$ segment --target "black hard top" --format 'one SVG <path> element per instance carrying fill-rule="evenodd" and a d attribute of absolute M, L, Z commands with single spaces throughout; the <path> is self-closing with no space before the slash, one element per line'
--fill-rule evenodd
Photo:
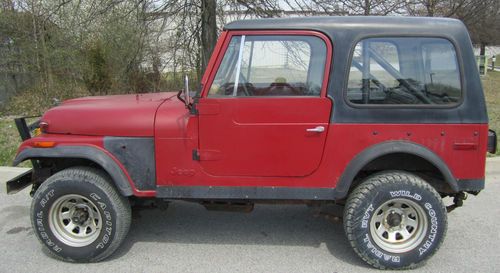
<path fill-rule="evenodd" d="M 234 21 L 225 26 L 225 30 L 314 30 L 326 34 L 332 42 L 333 48 L 333 57 L 332 66 L 328 88 L 328 95 L 334 102 L 332 122 L 345 123 L 484 123 L 488 121 L 482 87 L 470 38 L 465 25 L 459 20 L 447 18 L 423 17 L 410 17 L 394 16 L 390 17 L 376 16 L 326 16 L 324 17 L 303 17 L 260 19 Z M 405 107 L 399 110 L 383 107 L 364 107 L 354 108 L 346 103 L 344 96 L 347 85 L 351 56 L 357 43 L 362 39 L 374 37 L 389 37 L 438 37 L 447 39 L 455 45 L 461 70 L 463 95 L 464 99 L 460 105 L 451 108 L 421 107 Z"/>
<path fill-rule="evenodd" d="M 450 32 L 463 31 L 465 28 L 462 22 L 455 19 L 431 17 L 371 16 L 326 16 L 322 17 L 304 17 L 282 18 L 240 20 L 232 22 L 226 25 L 225 29 L 230 30 L 273 29 L 296 30 L 317 30 L 326 33 L 333 33 L 339 31 L 344 31 L 363 32 L 377 30 L 384 30 L 398 32 L 404 31 L 407 32 Z"/>

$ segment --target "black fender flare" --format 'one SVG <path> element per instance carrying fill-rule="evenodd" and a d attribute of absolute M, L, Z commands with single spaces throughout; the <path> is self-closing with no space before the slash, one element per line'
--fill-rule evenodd
<path fill-rule="evenodd" d="M 426 147 L 412 142 L 404 141 L 389 141 L 371 146 L 354 157 L 349 163 L 338 181 L 334 194 L 336 199 L 341 199 L 347 196 L 350 187 L 354 179 L 361 169 L 373 160 L 381 156 L 396 153 L 406 153 L 420 157 L 434 165 L 442 174 L 446 183 L 449 185 L 454 192 L 459 192 L 459 187 L 457 181 L 444 161 L 437 155 Z"/>
<path fill-rule="evenodd" d="M 111 177 L 120 193 L 124 196 L 130 196 L 134 194 L 128 178 L 124 171 L 120 167 L 112 158 L 103 151 L 97 148 L 89 146 L 57 146 L 53 148 L 27 148 L 18 153 L 13 163 L 13 167 L 24 161 L 30 159 L 53 158 L 77 158 L 90 160 L 103 168 Z"/>

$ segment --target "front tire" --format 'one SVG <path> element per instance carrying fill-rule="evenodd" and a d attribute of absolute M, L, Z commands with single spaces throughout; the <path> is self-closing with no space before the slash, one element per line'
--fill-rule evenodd
<path fill-rule="evenodd" d="M 33 229 L 42 245 L 56 258 L 72 262 L 98 262 L 110 256 L 124 240 L 129 229 L 131 220 L 131 209 L 128 199 L 118 193 L 107 174 L 99 170 L 87 167 L 73 167 L 61 171 L 48 178 L 37 190 L 32 201 L 31 212 L 31 218 Z"/>
<path fill-rule="evenodd" d="M 406 269 L 418 267 L 438 250 L 444 239 L 447 228 L 447 214 L 442 199 L 435 189 L 419 177 L 413 174 L 401 171 L 389 171 L 379 173 L 369 177 L 362 183 L 349 195 L 344 212 L 344 228 L 348 239 L 355 252 L 367 263 L 379 269 Z"/>

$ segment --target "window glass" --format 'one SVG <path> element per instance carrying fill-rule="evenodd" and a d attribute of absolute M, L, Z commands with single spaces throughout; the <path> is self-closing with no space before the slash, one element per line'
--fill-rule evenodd
<path fill-rule="evenodd" d="M 209 94 L 228 95 L 232 94 L 232 89 L 230 89 L 229 83 L 233 82 L 234 87 L 234 76 L 235 66 L 237 61 L 239 48 L 241 37 L 233 37 L 230 42 L 227 49 L 210 89 Z"/>
<path fill-rule="evenodd" d="M 461 100 L 461 91 L 460 72 L 458 67 L 456 53 L 453 46 L 448 40 L 439 38 L 411 38 L 374 38 L 363 40 L 356 45 L 353 56 L 349 75 L 347 95 L 348 100 L 356 104 L 385 104 L 389 105 L 408 104 L 454 104 Z"/>
<path fill-rule="evenodd" d="M 309 36 L 237 36 L 232 38 L 210 89 L 209 96 L 320 96 L 326 59 L 326 45 L 320 38 Z"/>
<path fill-rule="evenodd" d="M 431 95 L 446 99 L 460 98 L 460 89 L 461 89 L 459 73 L 459 69 L 456 61 L 457 59 L 455 52 L 452 45 L 448 43 L 428 43 L 422 45 L 422 51 L 424 63 L 425 79 L 427 92 Z"/>

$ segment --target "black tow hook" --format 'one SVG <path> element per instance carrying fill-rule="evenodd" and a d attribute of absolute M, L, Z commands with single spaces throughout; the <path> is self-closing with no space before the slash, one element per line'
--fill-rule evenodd
<path fill-rule="evenodd" d="M 467 199 L 468 195 L 467 193 L 461 191 L 454 195 L 453 196 L 453 204 L 446 207 L 448 213 L 459 207 L 463 206 L 463 201 Z"/>

